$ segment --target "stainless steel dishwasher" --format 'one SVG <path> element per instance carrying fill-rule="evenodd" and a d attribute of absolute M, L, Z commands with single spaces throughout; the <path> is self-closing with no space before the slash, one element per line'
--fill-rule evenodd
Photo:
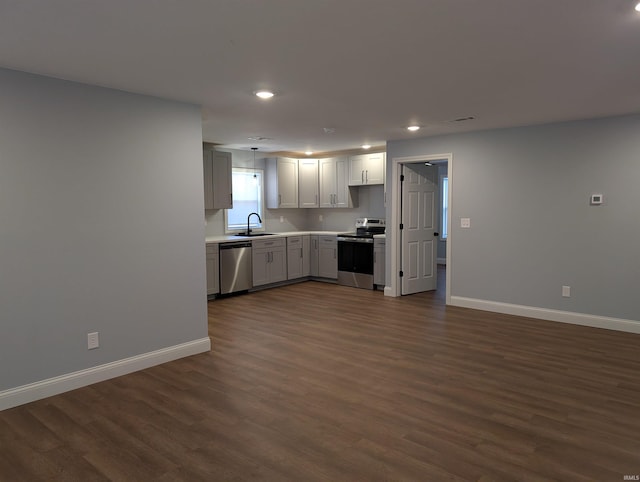
<path fill-rule="evenodd" d="M 249 290 L 252 286 L 252 251 L 251 242 L 244 241 L 240 242 L 222 243 L 219 245 L 220 267 L 220 294 L 226 294 Z"/>

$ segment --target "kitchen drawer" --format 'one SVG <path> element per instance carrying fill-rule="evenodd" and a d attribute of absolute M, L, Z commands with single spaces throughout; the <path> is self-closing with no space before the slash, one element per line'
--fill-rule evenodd
<path fill-rule="evenodd" d="M 333 244 L 337 243 L 337 237 L 335 236 L 319 236 L 319 242 L 322 244 Z"/>
<path fill-rule="evenodd" d="M 274 239 L 270 239 L 252 240 L 252 246 L 254 249 L 269 248 L 285 247 L 286 242 L 286 238 L 276 238 Z"/>
<path fill-rule="evenodd" d="M 287 237 L 287 244 L 289 247 L 294 246 L 302 246 L 303 241 L 302 240 L 302 236 L 290 236 L 292 237 Z"/>

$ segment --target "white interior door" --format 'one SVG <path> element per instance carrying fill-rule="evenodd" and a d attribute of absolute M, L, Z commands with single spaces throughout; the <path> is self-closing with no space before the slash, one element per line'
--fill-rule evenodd
<path fill-rule="evenodd" d="M 435 290 L 437 278 L 437 230 L 436 223 L 438 218 L 436 214 L 437 198 L 437 166 L 425 166 L 423 162 L 418 164 L 405 164 L 402 169 L 404 180 L 402 181 L 401 248 L 402 253 L 401 257 L 402 263 L 401 294 L 405 295 L 425 291 Z"/>

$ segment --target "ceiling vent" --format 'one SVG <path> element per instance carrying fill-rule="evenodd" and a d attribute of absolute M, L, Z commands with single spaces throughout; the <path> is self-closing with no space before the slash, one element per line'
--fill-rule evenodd
<path fill-rule="evenodd" d="M 448 122 L 452 123 L 457 122 L 462 122 L 472 120 L 476 119 L 475 118 L 474 116 L 470 116 L 466 117 L 462 117 L 458 118 L 448 121 Z"/>

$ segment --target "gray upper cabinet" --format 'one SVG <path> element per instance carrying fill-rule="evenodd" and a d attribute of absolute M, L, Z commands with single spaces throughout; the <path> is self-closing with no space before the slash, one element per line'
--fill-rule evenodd
<path fill-rule="evenodd" d="M 299 204 L 299 208 L 315 208 L 319 207 L 319 198 L 318 159 L 298 159 L 298 182 Z"/>
<path fill-rule="evenodd" d="M 298 159 L 286 158 L 268 158 L 265 160 L 266 168 L 266 184 L 265 188 L 266 198 L 266 207 L 270 209 L 283 208 L 299 208 L 298 191 Z"/>
<path fill-rule="evenodd" d="M 325 208 L 349 208 L 357 206 L 357 192 L 349 188 L 348 178 L 349 174 L 349 163 L 347 157 L 337 157 L 333 158 L 319 159 L 319 191 L 320 207 Z"/>
<path fill-rule="evenodd" d="M 203 156 L 204 194 L 205 196 L 205 209 L 229 209 L 233 207 L 232 183 L 232 153 L 203 149 Z"/>
<path fill-rule="evenodd" d="M 385 163 L 386 153 L 372 153 L 354 156 L 349 157 L 349 185 L 354 186 L 384 184 Z"/>

